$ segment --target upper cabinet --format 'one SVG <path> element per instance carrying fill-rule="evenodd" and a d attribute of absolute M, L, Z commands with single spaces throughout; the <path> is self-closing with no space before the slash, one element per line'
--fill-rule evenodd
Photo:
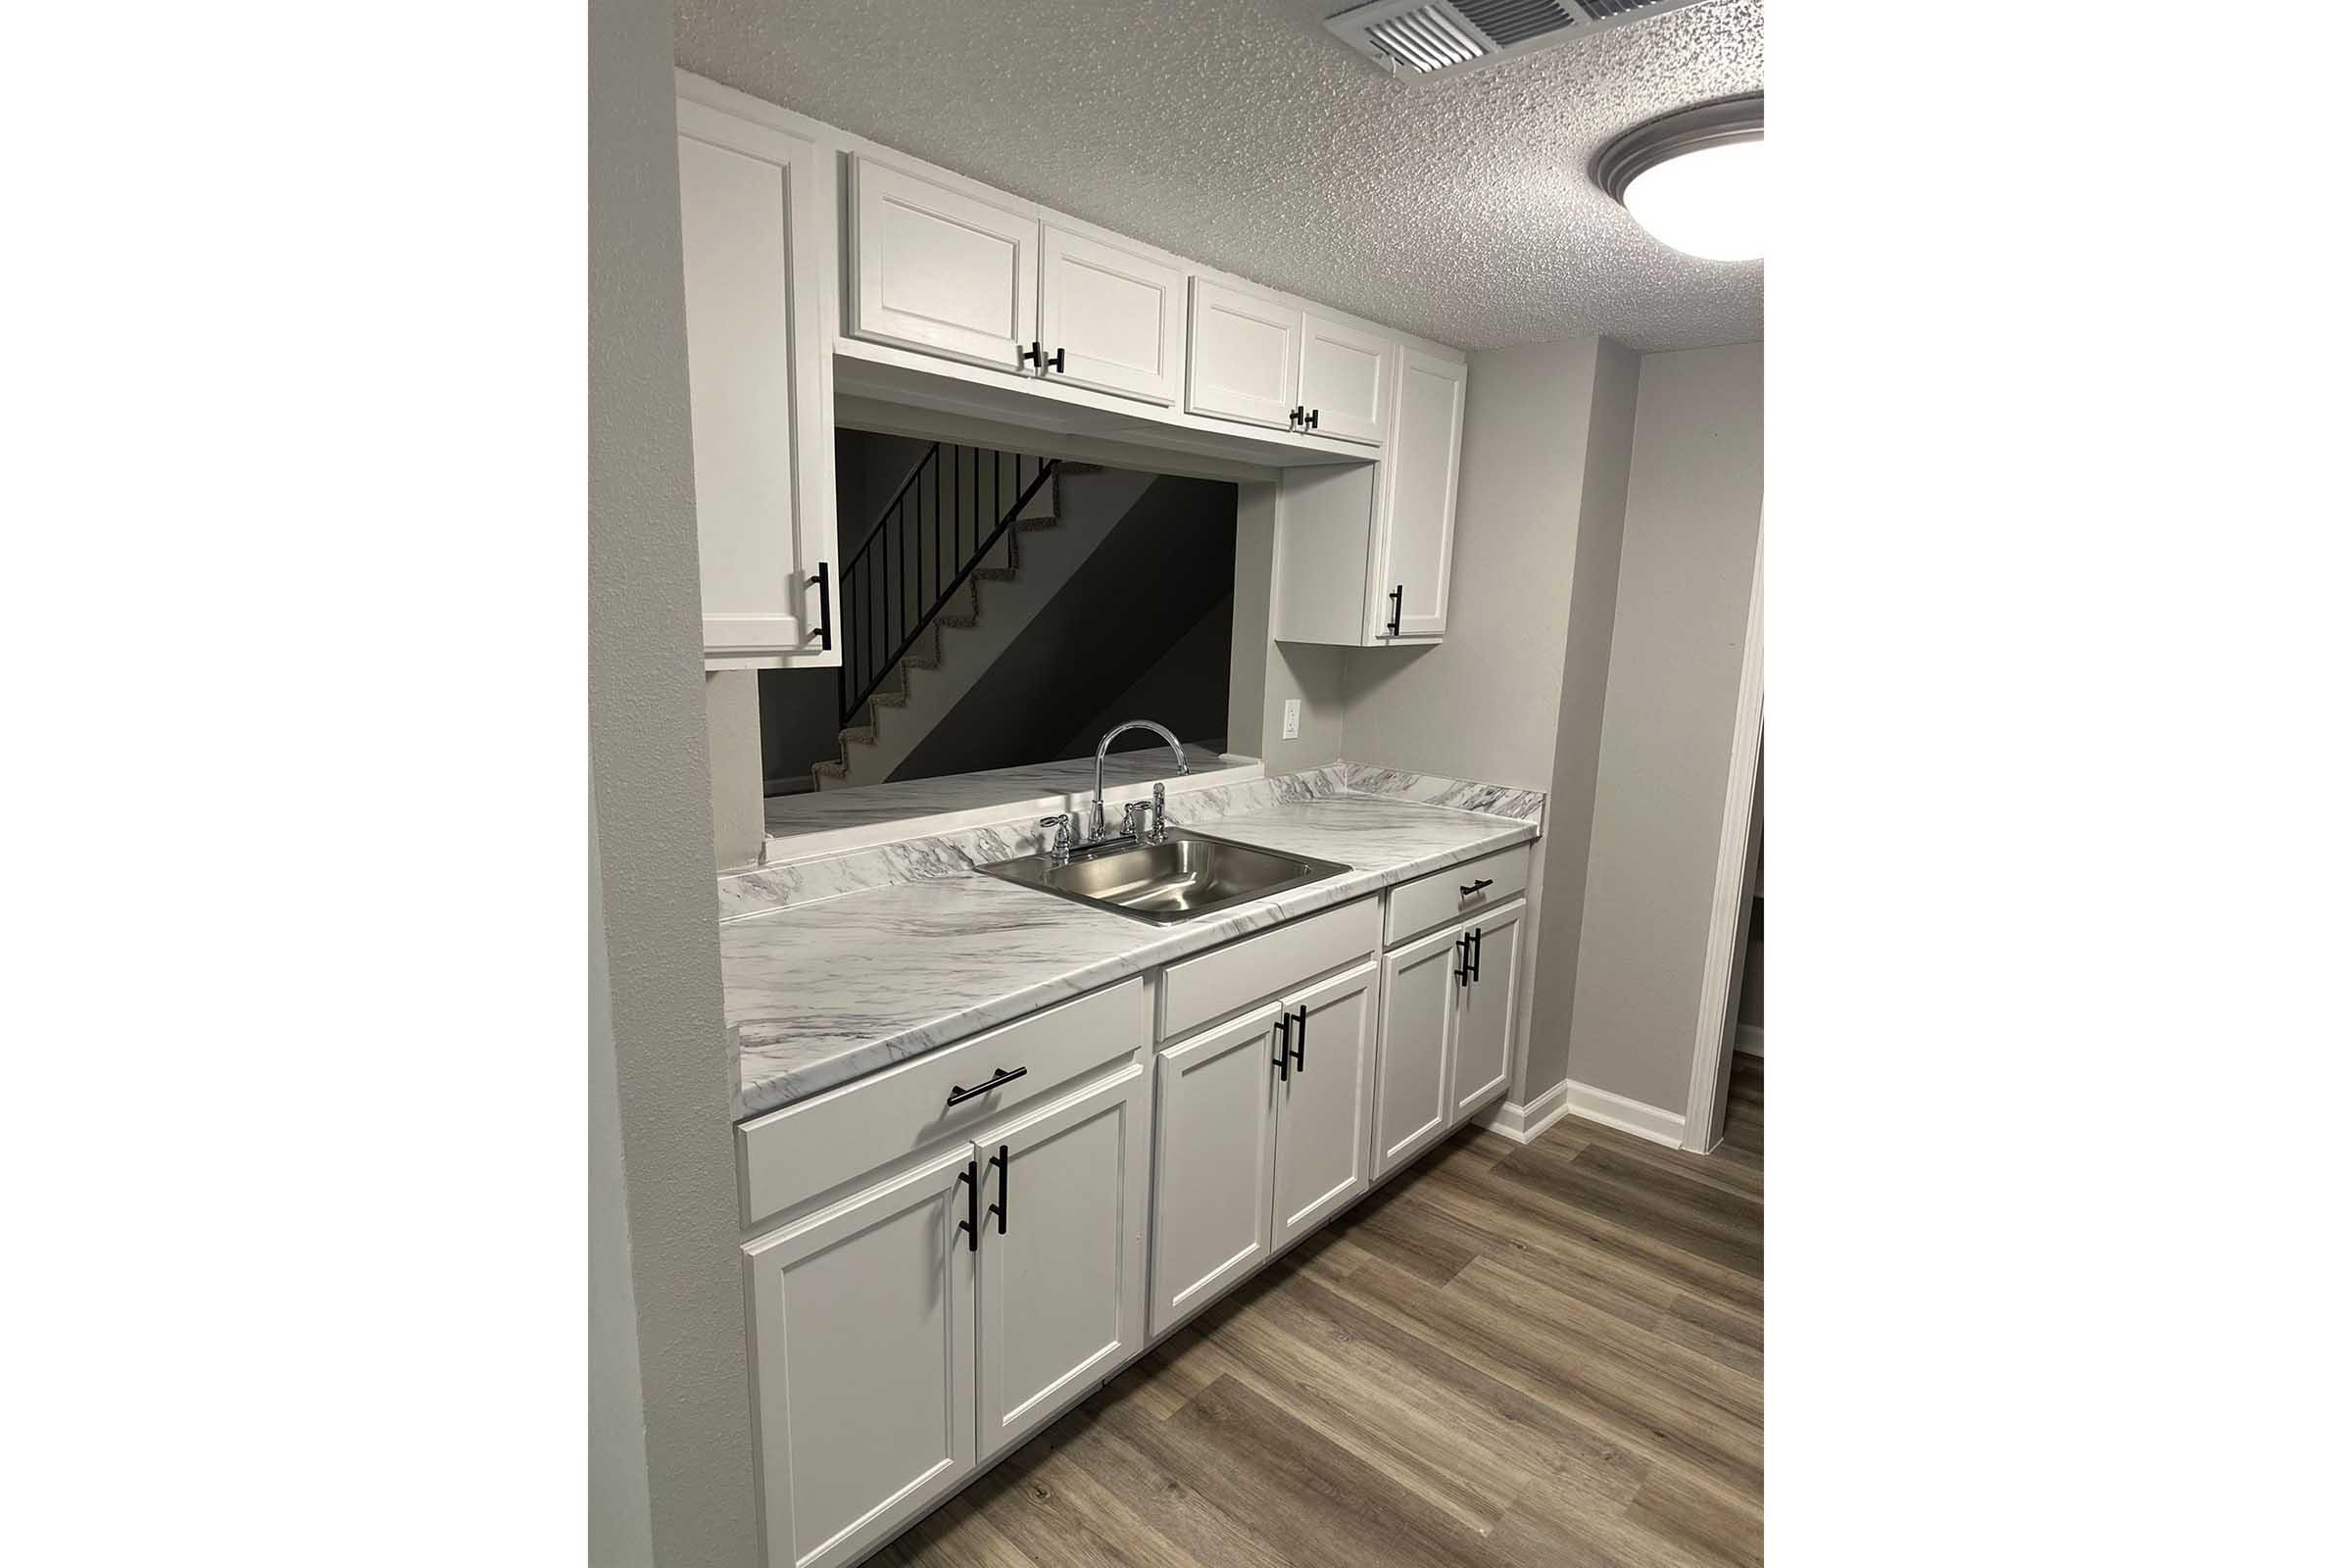
<path fill-rule="evenodd" d="M 1034 215 L 979 199 L 859 156 L 854 160 L 854 247 L 856 277 L 852 329 L 860 335 L 1013 371 L 1021 368 L 1035 333 L 1040 224 Z"/>
<path fill-rule="evenodd" d="M 1278 641 L 1366 646 L 1428 642 L 1446 631 L 1467 376 L 1467 365 L 1398 344 L 1391 360 L 1396 374 L 1388 401 L 1382 461 L 1375 466 L 1286 468 L 1277 501 L 1277 563 L 1272 616 L 1273 634 Z"/>
<path fill-rule="evenodd" d="M 1164 261 L 1039 218 L 1026 204 L 993 202 L 858 155 L 853 161 L 855 288 L 849 329 L 858 337 L 951 357 L 1013 373 L 1046 377 L 1119 395 L 1172 405 L 1178 392 L 1183 274 Z"/>
<path fill-rule="evenodd" d="M 830 345 L 825 325 L 832 310 L 834 203 L 830 156 L 810 140 L 681 97 L 677 107 L 684 295 L 706 660 L 710 668 L 837 665 L 831 626 L 836 541 Z"/>
<path fill-rule="evenodd" d="M 1376 445 L 1384 440 L 1387 404 L 1396 345 L 1389 338 L 1308 313 L 1303 316 L 1298 398 L 1306 427 L 1320 434 Z"/>
<path fill-rule="evenodd" d="M 1042 373 L 1056 380 L 1167 405 L 1176 402 L 1181 376 L 1185 277 L 1175 267 L 1049 221 L 1041 224 L 1038 354 Z"/>
<path fill-rule="evenodd" d="M 1380 487 L 1379 553 L 1383 565 L 1374 585 L 1386 601 L 1386 618 L 1376 635 L 1392 639 L 1441 635 L 1446 628 L 1466 388 L 1466 365 L 1403 349 L 1385 483 Z"/>
<path fill-rule="evenodd" d="M 1189 412 L 1297 430 L 1302 421 L 1298 394 L 1303 315 L 1299 310 L 1197 277 L 1193 280 L 1190 366 L 1186 406 Z"/>

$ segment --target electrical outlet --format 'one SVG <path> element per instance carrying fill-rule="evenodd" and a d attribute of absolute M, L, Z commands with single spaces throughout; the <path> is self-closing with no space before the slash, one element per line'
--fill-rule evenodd
<path fill-rule="evenodd" d="M 1287 699 L 1284 708 L 1282 739 L 1296 739 L 1299 732 L 1300 709 L 1300 699 Z"/>

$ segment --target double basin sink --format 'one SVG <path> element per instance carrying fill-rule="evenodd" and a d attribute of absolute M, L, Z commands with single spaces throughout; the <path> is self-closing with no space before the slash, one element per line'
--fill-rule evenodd
<path fill-rule="evenodd" d="M 1136 843 L 1129 839 L 1072 853 L 1062 864 L 1044 853 L 980 866 L 983 874 L 1158 925 L 1182 922 L 1347 872 L 1348 865 L 1276 852 L 1181 829 L 1169 829 L 1160 841 Z"/>

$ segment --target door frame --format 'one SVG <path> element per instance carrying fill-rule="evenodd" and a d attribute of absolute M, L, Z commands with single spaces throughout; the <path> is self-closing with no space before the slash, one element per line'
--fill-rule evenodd
<path fill-rule="evenodd" d="M 1766 533 L 1761 508 L 1748 607 L 1704 966 L 1684 1122 L 1683 1149 L 1707 1153 L 1721 1141 L 1729 1085 L 1729 1060 L 1733 1051 L 1734 978 L 1740 940 L 1763 718 L 1763 603 Z"/>

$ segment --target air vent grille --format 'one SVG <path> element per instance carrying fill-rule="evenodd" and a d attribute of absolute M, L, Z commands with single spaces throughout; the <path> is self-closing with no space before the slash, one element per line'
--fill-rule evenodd
<path fill-rule="evenodd" d="M 1374 0 L 1326 20 L 1326 28 L 1393 74 L 1433 75 L 1477 69 L 1512 55 L 1558 45 L 1624 23 L 1657 17 L 1696 0 Z"/>
<path fill-rule="evenodd" d="M 1365 30 L 1374 43 L 1398 62 L 1418 72 L 1428 73 L 1476 60 L 1489 51 L 1437 6 L 1425 5 L 1371 25 Z"/>
<path fill-rule="evenodd" d="M 1468 22 L 1501 49 L 1571 25 L 1580 20 L 1555 0 L 1452 0 L 1456 8 Z M 1610 0 L 1600 0 L 1592 9 L 1602 9 Z"/>

